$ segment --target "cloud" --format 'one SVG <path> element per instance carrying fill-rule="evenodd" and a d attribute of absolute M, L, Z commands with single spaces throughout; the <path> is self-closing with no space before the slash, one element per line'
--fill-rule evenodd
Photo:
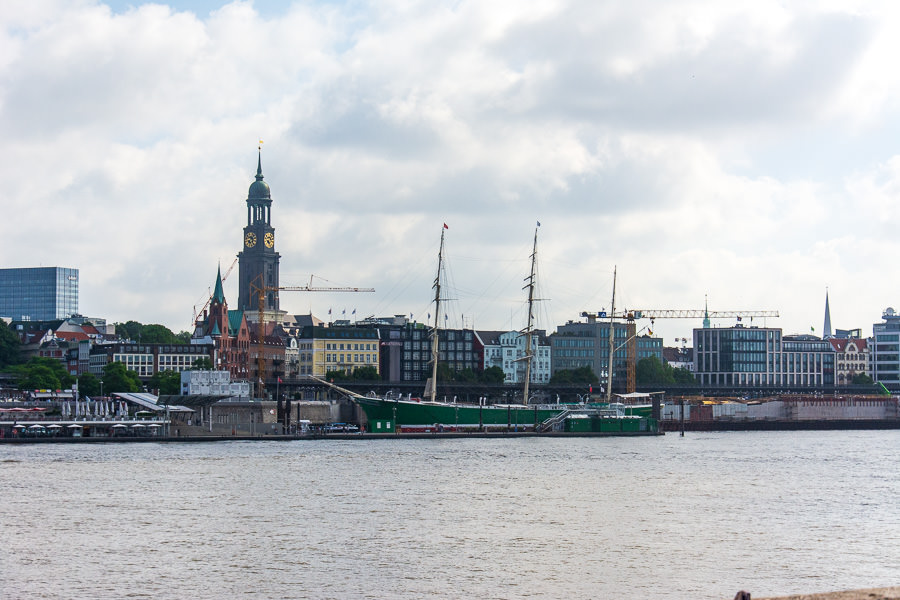
<path fill-rule="evenodd" d="M 459 291 L 457 314 L 484 328 L 514 327 L 524 296 L 521 290 L 535 221 L 542 221 L 539 241 L 545 329 L 610 302 L 613 265 L 618 265 L 622 307 L 699 308 L 706 293 L 716 309 L 781 309 L 785 330 L 807 331 L 823 311 L 824 286 L 830 286 L 835 326 L 868 328 L 895 292 L 883 275 L 896 251 L 891 233 L 896 230 L 898 77 L 892 67 L 897 11 L 890 3 L 844 4 L 753 2 L 546 2 L 295 3 L 274 14 L 246 1 L 214 6 L 37 2 L 0 18 L 0 138 L 2 206 L 16 224 L 0 254 L 4 266 L 63 265 L 82 269 L 81 311 L 115 320 L 133 319 L 187 329 L 192 307 L 212 285 L 218 263 L 227 268 L 240 248 L 247 190 L 256 168 L 256 141 L 263 138 L 263 170 L 273 192 L 273 221 L 285 284 L 306 284 L 311 273 L 342 285 L 377 287 L 377 294 L 356 297 L 316 295 L 282 297 L 285 307 L 322 314 L 336 302 L 356 303 L 358 314 L 426 314 L 440 224 L 449 222 L 448 256 Z M 656 325 L 664 335 L 686 335 L 695 322 Z M 236 274 L 225 284 L 228 298 L 236 302 Z"/>

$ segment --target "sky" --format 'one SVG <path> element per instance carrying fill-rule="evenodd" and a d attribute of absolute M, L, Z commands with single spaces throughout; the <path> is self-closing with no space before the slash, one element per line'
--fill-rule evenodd
<path fill-rule="evenodd" d="M 428 0 L 159 3 L 37 0 L 0 13 L 0 197 L 5 217 L 1 267 L 64 266 L 80 269 L 80 313 L 114 322 L 132 320 L 186 330 L 211 293 L 218 267 L 226 274 L 241 249 L 248 188 L 255 174 L 260 139 L 263 171 L 273 196 L 272 217 L 284 286 L 374 287 L 375 293 L 281 292 L 281 307 L 295 314 L 357 318 L 403 314 L 425 322 L 431 312 L 440 233 L 446 223 L 447 326 L 492 330 L 521 329 L 527 318 L 524 285 L 538 221 L 537 326 L 550 331 L 585 312 L 610 309 L 615 276 L 616 309 L 709 309 L 715 311 L 777 311 L 781 317 L 751 321 L 793 333 L 822 333 L 827 290 L 833 328 L 859 328 L 868 336 L 886 307 L 900 305 L 893 268 L 900 256 L 900 69 L 900 4 L 895 2 L 803 1 Z M 702 324 L 698 319 L 639 321 L 670 346 Z M 224 284 L 227 301 L 237 305 L 237 266 Z"/>

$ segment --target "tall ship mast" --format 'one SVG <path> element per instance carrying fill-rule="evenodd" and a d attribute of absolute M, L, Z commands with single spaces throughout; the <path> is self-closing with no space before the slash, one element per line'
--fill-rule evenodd
<path fill-rule="evenodd" d="M 443 265 L 443 257 L 445 232 L 448 227 L 444 224 L 441 231 L 440 247 L 439 248 L 437 272 L 433 287 L 435 291 L 435 319 L 432 334 L 432 375 L 429 388 L 429 398 L 431 402 L 435 402 L 436 398 L 436 388 L 439 353 L 439 324 L 441 296 L 441 277 Z"/>
<path fill-rule="evenodd" d="M 527 284 L 523 289 L 528 289 L 528 315 L 526 325 L 523 331 L 525 335 L 525 355 L 523 359 L 525 362 L 525 374 L 523 388 L 523 404 L 527 405 L 529 400 L 529 389 L 533 356 L 534 354 L 532 346 L 533 330 L 533 322 L 534 318 L 533 307 L 535 300 L 534 295 L 536 275 L 537 241 L 538 224 L 535 229 L 530 275 L 526 278 Z"/>
<path fill-rule="evenodd" d="M 614 267 L 613 289 L 612 296 L 609 327 L 609 351 L 607 373 L 607 384 L 606 397 L 607 403 L 611 403 L 612 399 L 612 384 L 613 368 L 614 362 L 613 357 L 615 348 L 614 343 L 614 326 L 615 304 L 616 274 L 616 267 Z"/>

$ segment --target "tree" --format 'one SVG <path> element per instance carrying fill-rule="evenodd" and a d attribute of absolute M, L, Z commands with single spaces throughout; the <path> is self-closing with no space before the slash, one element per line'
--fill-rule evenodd
<path fill-rule="evenodd" d="M 363 366 L 365 367 L 360 367 L 353 371 L 352 376 L 353 379 L 363 381 L 371 381 L 378 380 L 379 376 L 376 368 L 372 366 Z"/>
<path fill-rule="evenodd" d="M 175 395 L 179 393 L 181 388 L 181 376 L 179 372 L 172 370 L 166 370 L 155 373 L 148 381 L 148 388 L 158 390 L 158 395 Z"/>
<path fill-rule="evenodd" d="M 673 369 L 674 379 L 675 384 L 695 384 L 696 380 L 694 374 L 688 369 L 679 367 Z"/>
<path fill-rule="evenodd" d="M 18 335 L 4 322 L 0 320 L 0 367 L 4 367 L 20 363 L 21 359 L 20 353 L 21 345 Z"/>
<path fill-rule="evenodd" d="M 468 368 L 464 368 L 456 373 L 454 380 L 460 382 L 473 383 L 478 381 L 478 376 L 472 369 Z"/>
<path fill-rule="evenodd" d="M 550 384 L 570 384 L 574 385 L 583 384 L 593 384 L 599 381 L 598 377 L 594 373 L 589 366 L 584 366 L 573 370 L 562 369 L 554 373 L 551 377 Z"/>
<path fill-rule="evenodd" d="M 20 390 L 43 389 L 69 389 L 76 379 L 68 373 L 62 362 L 54 358 L 44 357 L 34 357 L 23 365 L 19 365 L 14 369 L 19 375 L 18 386 Z"/>
<path fill-rule="evenodd" d="M 858 373 L 852 376 L 851 382 L 852 384 L 861 385 L 874 385 L 874 380 L 869 376 L 864 373 Z"/>
<path fill-rule="evenodd" d="M 191 370 L 213 370 L 213 364 L 211 360 L 207 357 L 203 357 L 197 359 L 193 361 Z"/>
<path fill-rule="evenodd" d="M 500 384 L 504 383 L 506 378 L 503 369 L 497 366 L 493 366 L 484 370 L 480 375 L 479 379 L 481 383 L 490 384 Z"/>
<path fill-rule="evenodd" d="M 177 344 L 178 340 L 174 333 L 168 328 L 159 324 L 149 324 L 143 326 L 140 333 L 140 338 L 141 342 L 151 344 Z"/>
<path fill-rule="evenodd" d="M 119 337 L 135 341 L 139 341 L 141 337 L 142 324 L 132 320 L 123 323 L 116 323 L 115 326 L 116 333 Z"/>
<path fill-rule="evenodd" d="M 653 356 L 639 360 L 636 366 L 636 384 L 669 384 L 674 383 L 674 375 L 670 372 L 672 369 L 669 365 L 662 363 L 657 357 Z"/>
<path fill-rule="evenodd" d="M 139 378 L 135 372 L 127 370 L 125 364 L 120 362 L 111 362 L 104 367 L 102 379 L 105 393 L 122 392 L 122 393 L 137 392 L 141 390 L 143 386 Z"/>
<path fill-rule="evenodd" d="M 364 366 L 356 369 L 348 374 L 346 370 L 327 371 L 325 376 L 326 380 L 333 381 L 374 381 L 379 379 L 376 367 L 368 366 Z"/>
<path fill-rule="evenodd" d="M 78 378 L 78 390 L 80 395 L 91 397 L 100 394 L 100 380 L 93 373 L 87 372 L 82 374 Z"/>
<path fill-rule="evenodd" d="M 26 390 L 46 389 L 55 390 L 63 387 L 57 375 L 52 369 L 45 365 L 35 365 L 25 369 L 22 376 L 19 380 L 19 390 Z"/>

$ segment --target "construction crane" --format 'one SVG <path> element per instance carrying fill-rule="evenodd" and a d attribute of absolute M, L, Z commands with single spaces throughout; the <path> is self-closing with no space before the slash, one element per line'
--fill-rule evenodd
<path fill-rule="evenodd" d="M 205 302 L 202 308 L 198 312 L 196 304 L 194 307 L 193 319 L 192 323 L 192 327 L 196 326 L 196 323 L 199 316 L 201 314 L 207 309 L 212 299 L 212 292 L 210 292 L 208 297 Z M 230 274 L 235 266 L 238 262 L 238 258 L 236 257 L 225 273 L 222 277 L 222 282 L 224 282 Z"/>
<path fill-rule="evenodd" d="M 347 287 L 312 287 L 313 275 L 310 276 L 310 283 L 304 286 L 271 286 L 259 284 L 263 274 L 259 274 L 249 286 L 251 298 L 256 295 L 258 304 L 257 343 L 257 378 L 261 387 L 265 388 L 265 375 L 264 342 L 266 327 L 264 322 L 265 302 L 266 295 L 270 292 L 288 291 L 309 292 L 375 292 L 375 288 Z"/>
<path fill-rule="evenodd" d="M 625 320 L 626 324 L 626 393 L 634 393 L 636 385 L 636 344 L 637 333 L 635 320 L 645 318 L 650 319 L 652 325 L 655 319 L 670 318 L 735 318 L 739 320 L 743 318 L 756 318 L 779 317 L 779 313 L 775 311 L 710 311 L 705 309 L 697 310 L 647 309 L 627 310 L 610 314 L 604 311 L 596 312 L 582 312 L 581 317 Z M 607 385 L 611 386 L 613 356 L 610 352 Z"/>

